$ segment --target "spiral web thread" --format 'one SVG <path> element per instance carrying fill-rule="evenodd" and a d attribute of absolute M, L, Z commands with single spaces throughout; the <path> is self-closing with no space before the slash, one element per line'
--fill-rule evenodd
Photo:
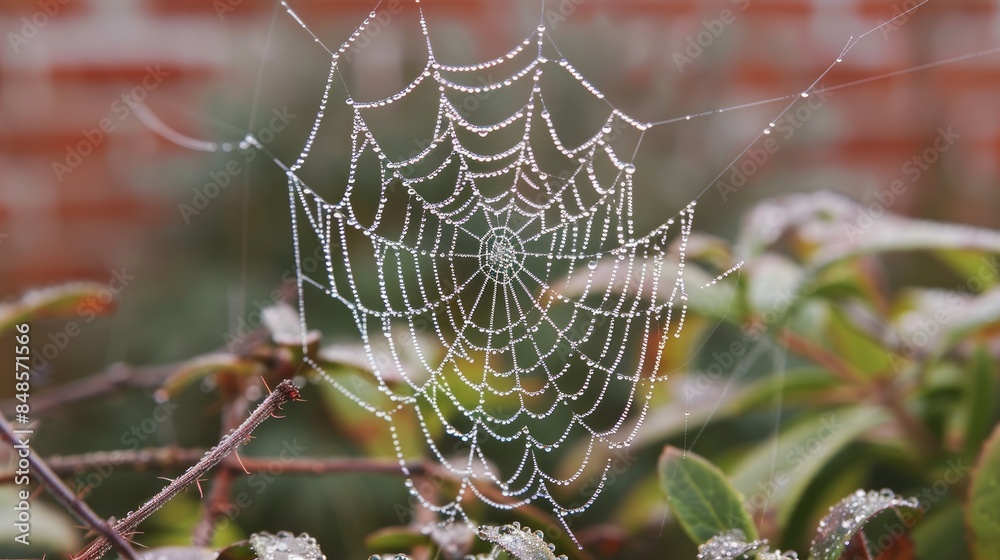
<path fill-rule="evenodd" d="M 391 405 L 381 407 L 358 395 L 307 358 L 311 366 L 345 396 L 387 422 L 410 493 L 432 512 L 468 521 L 461 501 L 468 492 L 494 508 L 509 509 L 544 500 L 569 532 L 565 517 L 585 511 L 604 489 L 611 458 L 602 467 L 599 482 L 582 503 L 561 504 L 552 490 L 581 478 L 597 446 L 613 449 L 630 445 L 646 416 L 667 339 L 680 336 L 686 314 L 685 253 L 697 199 L 650 233 L 636 234 L 634 222 L 633 159 L 648 128 L 703 115 L 692 115 L 645 124 L 612 107 L 604 125 L 579 145 L 564 145 L 547 109 L 540 81 L 544 72 L 561 72 L 571 77 L 588 96 L 605 99 L 562 55 L 541 21 L 537 29 L 504 56 L 466 67 L 437 61 L 423 11 L 416 0 L 427 59 L 425 68 L 404 90 L 378 101 L 345 100 L 353 114 L 351 169 L 343 196 L 327 201 L 296 175 L 308 159 L 328 108 L 331 89 L 339 76 L 338 63 L 376 16 L 375 10 L 337 50 L 327 48 L 284 1 L 285 10 L 332 58 L 317 116 L 299 157 L 286 171 L 296 257 L 301 330 L 306 345 L 306 289 L 316 289 L 346 307 L 353 317 L 378 388 Z M 364 115 L 401 101 L 422 85 L 437 86 L 439 93 L 432 142 L 412 157 L 395 160 L 387 155 Z M 432 500 L 417 490 L 409 474 L 396 423 L 403 410 L 413 411 L 433 458 L 462 481 L 455 496 Z M 448 97 L 448 93 L 481 94 L 512 88 L 526 81 L 534 82 L 522 107 L 493 125 L 471 123 Z M 564 476 L 550 473 L 544 458 L 579 435 L 590 439 L 577 470 Z M 803 92 L 711 112 L 715 113 L 787 100 L 776 120 L 808 94 L 852 85 L 822 89 L 818 84 L 860 39 L 882 26 L 850 40 L 832 65 Z M 552 174 L 541 164 L 532 143 L 531 128 L 544 127 L 549 142 L 569 164 L 570 173 Z M 326 278 L 311 278 L 302 268 L 301 235 L 318 240 L 326 258 Z M 503 150 L 480 152 L 469 146 L 475 137 L 487 138 L 514 129 L 523 132 L 518 142 Z M 366 297 L 354 270 L 359 256 L 374 258 L 379 297 Z M 450 171 L 455 174 L 453 193 L 438 201 L 424 196 L 424 187 Z M 505 80 L 473 86 L 461 84 L 460 76 L 514 66 Z M 377 158 L 379 185 L 360 184 L 358 170 L 363 157 Z M 610 134 L 625 128 L 639 136 L 631 153 L 619 154 Z M 501 446 L 517 466 L 502 474 L 484 447 Z M 357 201 L 367 189 L 379 189 L 373 217 L 361 217 Z M 535 437 L 530 424 L 558 425 L 555 437 Z M 474 482 L 494 484 L 507 499 L 500 502 L 482 491 Z M 391 204 L 405 205 L 403 224 L 385 218 Z M 453 447 L 434 441 L 430 420 L 440 425 Z M 416 370 L 402 355 L 402 347 L 411 348 L 421 366 Z M 618 412 L 615 421 L 597 425 L 610 408 Z M 387 348 L 391 365 L 380 359 L 377 348 Z M 506 181 L 503 189 L 484 188 L 484 184 Z M 716 278 L 712 284 L 738 269 L 741 263 Z M 676 237 L 668 253 L 667 233 Z M 422 173 L 411 171 L 436 160 Z M 732 161 L 739 161 L 753 142 Z M 262 147 L 250 136 L 244 141 Z M 362 244 L 367 254 L 355 255 Z"/>
<path fill-rule="evenodd" d="M 563 71 L 599 100 L 604 98 L 566 59 L 545 57 L 546 32 L 543 24 L 506 55 L 468 67 L 437 62 L 421 9 L 420 24 L 427 52 L 427 64 L 417 78 L 397 94 L 374 102 L 346 101 L 353 111 L 351 173 L 341 200 L 325 201 L 295 174 L 306 162 L 323 119 L 341 55 L 363 34 L 375 11 L 332 56 L 331 68 L 317 118 L 299 159 L 287 171 L 298 262 L 300 229 L 318 237 L 327 257 L 327 279 L 314 279 L 298 270 L 300 291 L 308 284 L 340 302 L 352 312 L 380 388 L 394 404 L 389 410 L 372 405 L 328 375 L 327 380 L 354 401 L 389 422 L 401 468 L 407 470 L 393 420 L 404 407 L 415 411 L 434 459 L 463 480 L 456 497 L 443 503 L 432 503 L 407 481 L 411 493 L 430 509 L 451 517 L 464 516 L 460 500 L 467 491 L 496 508 L 510 509 L 537 500 L 547 501 L 558 518 L 584 511 L 599 496 L 611 459 L 605 465 L 597 488 L 582 504 L 560 505 L 549 488 L 573 483 L 583 473 L 595 446 L 622 447 L 632 442 L 647 411 L 668 336 L 680 336 L 687 308 L 683 253 L 691 230 L 695 201 L 654 231 L 637 237 L 633 222 L 633 154 L 618 155 L 606 137 L 625 126 L 640 134 L 648 127 L 614 108 L 601 128 L 578 146 L 565 146 L 546 107 L 540 82 L 543 71 Z M 365 113 L 396 103 L 430 79 L 440 91 L 432 142 L 410 159 L 391 161 L 366 123 Z M 447 92 L 490 93 L 529 80 L 534 82 L 522 108 L 490 126 L 470 123 L 449 99 Z M 564 478 L 541 469 L 538 455 L 552 452 L 581 432 L 591 440 L 579 470 Z M 358 236 L 365 237 L 375 259 L 381 302 L 364 301 L 351 264 Z M 532 126 L 545 126 L 549 139 L 572 170 L 557 177 L 539 166 L 530 137 Z M 463 135 L 485 137 L 515 127 L 524 134 L 513 146 L 495 153 L 480 153 L 465 145 Z M 534 55 L 500 82 L 467 87 L 449 77 L 516 64 L 527 54 Z M 486 439 L 511 446 L 519 458 L 512 473 L 500 474 L 480 443 Z M 442 201 L 427 200 L 420 189 L 450 166 L 458 169 L 454 192 Z M 431 409 L 450 437 L 467 443 L 457 459 L 432 438 L 424 414 Z M 401 373 L 407 392 L 391 389 L 375 356 L 374 337 L 388 346 L 393 371 Z M 373 220 L 356 217 L 352 198 L 360 188 L 381 188 Z M 367 152 L 378 158 L 381 184 L 362 187 L 356 182 L 359 161 Z M 411 372 L 399 353 L 400 323 L 425 372 Z M 401 196 L 407 209 L 402 227 L 383 225 L 383 210 Z M 555 439 L 537 438 L 527 426 L 528 422 L 565 422 Z M 422 346 L 420 331 L 429 327 L 445 355 L 435 360 Z M 472 481 L 479 479 L 497 485 L 510 500 L 501 503 L 483 494 Z M 668 268 L 666 235 L 679 229 L 678 261 Z M 616 421 L 597 428 L 590 419 L 610 406 L 617 407 Z M 425 174 L 402 173 L 436 156 L 442 163 Z M 515 403 L 512 412 L 490 410 L 493 399 Z M 506 181 L 507 188 L 489 193 L 479 182 Z M 459 414 L 464 428 L 451 421 L 444 408 Z M 478 395 L 478 402 L 458 397 L 457 390 Z M 613 406 L 606 397 L 611 391 L 620 395 Z M 584 283 L 571 294 L 567 287 Z"/>

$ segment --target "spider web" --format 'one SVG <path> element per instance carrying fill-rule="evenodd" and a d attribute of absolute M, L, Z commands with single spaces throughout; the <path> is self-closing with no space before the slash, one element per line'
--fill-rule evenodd
<path fill-rule="evenodd" d="M 291 166 L 270 158 L 287 173 L 303 350 L 309 345 L 306 312 L 331 301 L 349 310 L 378 390 L 327 375 L 322 365 L 306 357 L 312 367 L 345 396 L 387 423 L 410 494 L 426 507 L 445 516 L 469 521 L 463 503 L 468 494 L 496 508 L 510 509 L 538 501 L 545 501 L 572 537 L 565 517 L 586 511 L 604 488 L 611 459 L 597 466 L 599 481 L 581 503 L 559 501 L 557 490 L 582 478 L 593 457 L 609 457 L 600 451 L 628 446 L 638 433 L 660 374 L 660 360 L 668 340 L 680 336 L 687 310 L 685 256 L 697 199 L 720 180 L 801 98 L 997 52 L 995 48 L 900 71 L 827 87 L 818 85 L 860 40 L 920 8 L 925 0 L 849 41 L 834 61 L 802 92 L 707 112 L 642 123 L 611 105 L 561 53 L 543 23 L 505 55 L 478 64 L 456 65 L 437 60 L 420 0 L 414 0 L 427 59 L 415 79 L 398 93 L 372 102 L 352 99 L 341 69 L 342 60 L 376 17 L 375 10 L 337 49 L 328 49 L 284 1 L 285 10 L 330 56 L 330 65 L 316 117 L 301 152 Z M 633 161 L 647 130 L 669 123 L 772 103 L 784 103 L 771 120 L 678 214 L 645 234 L 634 224 Z M 329 127 L 331 90 L 341 81 L 350 118 L 350 173 L 340 195 L 324 197 L 301 177 L 318 138 Z M 546 103 L 546 76 L 567 76 L 578 93 L 607 107 L 607 117 L 580 141 L 568 140 Z M 401 157 L 392 156 L 392 135 L 377 133 L 378 116 L 428 91 L 433 112 L 431 136 L 416 153 Z M 462 483 L 450 495 L 420 493 L 407 467 L 403 433 L 415 419 L 429 454 Z M 518 100 L 503 118 L 475 124 L 450 97 L 455 94 L 486 96 L 509 93 Z M 251 133 L 238 145 L 202 142 L 179 135 L 140 107 L 136 112 L 152 129 L 182 145 L 206 151 L 255 148 L 271 154 Z M 580 438 L 588 442 L 574 472 L 560 471 L 554 456 Z M 308 269 L 307 244 L 317 247 L 325 262 L 319 275 Z M 469 82 L 484 70 L 506 75 L 499 80 Z M 703 288 L 740 269 L 740 262 Z M 503 499 L 483 489 L 497 486 Z"/>
<path fill-rule="evenodd" d="M 634 222 L 633 158 L 647 125 L 612 107 L 605 121 L 580 142 L 572 143 L 562 137 L 547 106 L 541 78 L 558 72 L 574 80 L 582 94 L 602 101 L 604 96 L 562 56 L 542 25 L 506 54 L 474 65 L 450 65 L 436 59 L 422 8 L 418 16 L 428 61 L 415 79 L 395 95 L 372 101 L 346 100 L 353 117 L 349 178 L 341 198 L 327 201 L 298 177 L 324 120 L 340 60 L 375 17 L 375 11 L 331 57 L 330 70 L 317 116 L 303 151 L 287 172 L 295 244 L 303 334 L 310 287 L 341 303 L 352 315 L 387 406 L 374 405 L 311 363 L 336 388 L 389 423 L 401 468 L 409 475 L 396 425 L 404 410 L 415 412 L 431 456 L 462 481 L 454 496 L 432 501 L 407 481 L 411 494 L 440 515 L 465 517 L 461 500 L 467 492 L 495 508 L 510 509 L 542 499 L 559 518 L 585 511 L 600 494 L 612 459 L 605 460 L 596 489 L 580 504 L 565 505 L 555 497 L 553 487 L 570 485 L 584 473 L 595 447 L 617 448 L 630 445 L 646 415 L 666 341 L 681 334 L 687 309 L 684 257 L 696 201 L 650 232 L 637 234 Z M 416 155 L 395 160 L 369 125 L 369 116 L 428 86 L 437 89 L 436 115 L 430 142 Z M 520 88 L 529 82 L 518 109 L 488 125 L 470 122 L 448 94 L 493 94 Z M 554 473 L 546 457 L 580 436 L 590 441 L 578 469 L 565 477 Z M 300 240 L 308 235 L 318 240 L 327 259 L 323 279 L 302 272 Z M 508 78 L 467 86 L 462 76 L 496 70 Z M 486 495 L 474 482 L 483 480 L 499 488 L 506 501 Z M 631 152 L 618 146 L 629 133 L 639 136 Z M 402 357 L 400 347 L 414 349 L 420 367 Z M 432 184 L 444 176 L 450 187 L 442 194 Z M 510 469 L 496 466 L 499 457 L 514 458 Z M 445 437 L 435 437 L 428 425 L 439 422 Z M 374 272 L 378 290 L 361 287 Z M 555 158 L 538 155 L 543 142 Z M 372 255 L 374 267 L 357 264 Z M 309 29 L 294 12 L 283 4 L 304 29 Z M 402 214 L 402 223 L 385 217 Z M 370 185 L 360 177 L 378 177 Z"/>

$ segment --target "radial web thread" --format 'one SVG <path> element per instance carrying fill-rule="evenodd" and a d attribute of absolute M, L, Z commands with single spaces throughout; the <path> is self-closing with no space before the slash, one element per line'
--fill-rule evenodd
<path fill-rule="evenodd" d="M 542 75 L 557 71 L 577 82 L 581 93 L 602 101 L 604 96 L 567 61 L 541 25 L 506 55 L 467 67 L 437 61 L 422 8 L 418 14 L 428 61 L 417 77 L 398 93 L 376 101 L 345 100 L 353 116 L 351 170 L 342 197 L 327 201 L 299 177 L 326 116 L 340 61 L 376 15 L 374 11 L 339 49 L 327 49 L 332 61 L 316 120 L 298 158 L 286 171 L 295 242 L 302 332 L 306 333 L 306 305 L 316 290 L 343 305 L 353 317 L 385 406 L 370 402 L 312 363 L 317 372 L 351 400 L 387 421 L 411 494 L 428 508 L 451 519 L 468 520 L 461 501 L 468 492 L 495 508 L 509 509 L 537 501 L 546 502 L 558 519 L 587 510 L 603 489 L 612 459 L 593 468 L 600 480 L 586 496 L 566 504 L 557 499 L 555 487 L 570 485 L 582 477 L 597 447 L 613 449 L 630 445 L 645 418 L 667 340 L 680 336 L 687 310 L 684 262 L 696 201 L 652 231 L 637 235 L 634 222 L 633 159 L 647 125 L 610 106 L 607 120 L 583 141 L 570 146 L 563 141 L 543 96 Z M 438 89 L 436 119 L 430 143 L 411 158 L 391 159 L 365 118 L 427 86 Z M 431 499 L 419 492 L 410 478 L 397 427 L 400 417 L 417 418 L 431 457 L 462 481 L 454 495 Z M 486 125 L 470 122 L 448 95 L 486 94 L 524 86 L 524 104 L 501 120 Z M 580 438 L 587 443 L 575 471 L 558 473 L 549 455 Z M 323 278 L 303 272 L 301 242 L 308 237 L 319 244 L 326 260 Z M 501 81 L 466 86 L 460 77 L 487 70 L 505 70 Z M 555 172 L 536 154 L 541 137 L 562 159 Z M 378 287 L 370 290 L 356 263 L 373 258 Z M 446 176 L 455 178 L 447 196 L 430 197 L 427 185 Z M 638 138 L 627 155 L 613 142 L 624 130 Z M 379 184 L 362 181 L 364 161 L 373 161 Z M 515 138 L 500 150 L 488 142 L 495 134 Z M 504 501 L 481 491 L 484 483 L 500 488 Z M 307 25 L 285 4 L 288 13 L 311 35 Z"/>

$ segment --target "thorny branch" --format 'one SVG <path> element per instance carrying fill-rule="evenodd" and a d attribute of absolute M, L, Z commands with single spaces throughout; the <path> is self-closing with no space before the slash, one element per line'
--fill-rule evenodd
<path fill-rule="evenodd" d="M 0 414 L 0 436 L 13 447 L 23 446 L 25 452 L 22 456 L 27 460 L 36 475 L 43 481 L 47 488 L 65 507 L 76 515 L 80 521 L 104 536 L 102 540 L 106 543 L 106 549 L 113 547 L 119 551 L 123 557 L 129 560 L 137 560 L 138 556 L 126 539 L 101 518 L 82 500 L 77 497 L 30 447 L 27 440 L 19 440 L 4 415 Z"/>
<path fill-rule="evenodd" d="M 278 384 L 273 391 L 238 428 L 222 438 L 218 444 L 207 452 L 197 464 L 187 470 L 139 508 L 114 525 L 114 530 L 120 534 L 132 534 L 139 524 L 185 488 L 194 483 L 210 469 L 219 463 L 249 438 L 254 430 L 284 404 L 290 401 L 299 400 L 300 394 L 298 388 L 288 379 Z M 101 537 L 74 558 L 78 560 L 97 560 L 112 547 L 107 537 Z"/>

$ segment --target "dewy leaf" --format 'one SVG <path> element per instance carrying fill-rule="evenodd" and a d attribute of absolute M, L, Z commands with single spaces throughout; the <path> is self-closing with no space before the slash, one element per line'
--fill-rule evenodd
<path fill-rule="evenodd" d="M 912 219 L 888 213 L 873 221 L 862 229 L 857 222 L 857 216 L 865 211 L 863 207 L 844 196 L 829 192 L 791 195 L 773 199 L 757 205 L 745 215 L 735 251 L 739 258 L 749 258 L 764 252 L 768 246 L 785 237 L 791 237 L 803 261 L 819 269 L 843 260 L 874 253 L 918 250 L 975 251 L 989 253 L 1000 253 L 1000 232 L 967 226 Z"/>
<path fill-rule="evenodd" d="M 170 397 L 175 396 L 187 386 L 206 377 L 223 372 L 230 372 L 246 376 L 253 376 L 263 373 L 261 364 L 229 353 L 213 353 L 194 358 L 180 365 L 163 383 L 161 388 L 163 396 Z"/>
<path fill-rule="evenodd" d="M 888 490 L 866 492 L 862 490 L 857 491 L 830 508 L 830 512 L 820 521 L 816 536 L 810 548 L 810 560 L 839 560 L 855 534 L 860 531 L 873 519 L 883 513 L 892 510 L 899 516 L 909 516 L 903 523 L 907 526 L 912 525 L 912 519 L 921 515 L 920 506 L 916 499 L 901 499 Z"/>
<path fill-rule="evenodd" d="M 257 560 L 257 556 L 249 542 L 250 541 L 241 541 L 230 545 L 220 550 L 215 560 Z"/>
<path fill-rule="evenodd" d="M 689 536 L 697 543 L 704 543 L 717 535 L 733 530 L 738 530 L 752 539 L 758 537 L 750 516 L 743 505 L 743 498 L 733 488 L 720 470 L 705 459 L 691 452 L 686 452 L 668 445 L 660 457 L 658 468 L 661 484 L 666 492 L 668 503 Z"/>
<path fill-rule="evenodd" d="M 968 305 L 963 308 L 945 309 L 951 313 L 944 319 L 936 320 L 942 327 L 946 327 L 941 341 L 943 345 L 935 350 L 937 355 L 942 355 L 953 346 L 968 339 L 970 335 L 980 330 L 1000 323 L 1000 289 L 993 289 L 975 297 L 968 301 Z"/>
<path fill-rule="evenodd" d="M 252 534 L 249 540 L 260 560 L 326 560 L 315 539 L 304 533 L 297 537 L 286 531 L 280 531 L 275 535 L 265 532 Z"/>
<path fill-rule="evenodd" d="M 993 560 L 1000 557 L 1000 425 L 998 425 L 983 448 L 973 473 L 969 493 L 969 499 L 966 508 L 966 520 L 970 537 L 970 544 L 974 557 L 978 560 Z"/>
<path fill-rule="evenodd" d="M 518 560 L 565 560 L 566 556 L 562 555 L 557 558 L 554 553 L 555 546 L 545 541 L 542 531 L 533 532 L 527 527 L 521 528 L 520 524 L 516 522 L 512 524 L 497 526 L 484 525 L 479 527 L 478 536 L 482 539 L 495 545 L 499 548 Z"/>
<path fill-rule="evenodd" d="M 759 560 L 798 560 L 795 552 L 783 553 L 779 551 L 770 552 L 767 539 L 759 539 L 747 542 L 745 535 L 740 530 L 733 530 L 715 536 L 698 548 L 697 560 L 742 560 L 748 558 L 755 558 Z"/>
<path fill-rule="evenodd" d="M 26 293 L 17 301 L 0 305 L 0 333 L 7 331 L 16 324 L 27 320 L 52 317 L 109 313 L 114 307 L 114 295 L 105 285 L 92 282 L 74 282 L 30 291 Z"/>
<path fill-rule="evenodd" d="M 474 543 L 475 534 L 466 523 L 457 522 L 453 523 L 432 525 L 429 531 L 431 540 L 436 544 L 444 558 L 466 558 Z"/>
<path fill-rule="evenodd" d="M 290 346 L 300 346 L 303 341 L 303 335 L 300 318 L 297 310 L 284 303 L 280 303 L 263 309 L 261 315 L 261 321 L 271 334 L 272 339 L 279 345 Z M 310 331 L 306 338 L 307 344 L 318 342 L 321 335 L 316 331 Z"/>

